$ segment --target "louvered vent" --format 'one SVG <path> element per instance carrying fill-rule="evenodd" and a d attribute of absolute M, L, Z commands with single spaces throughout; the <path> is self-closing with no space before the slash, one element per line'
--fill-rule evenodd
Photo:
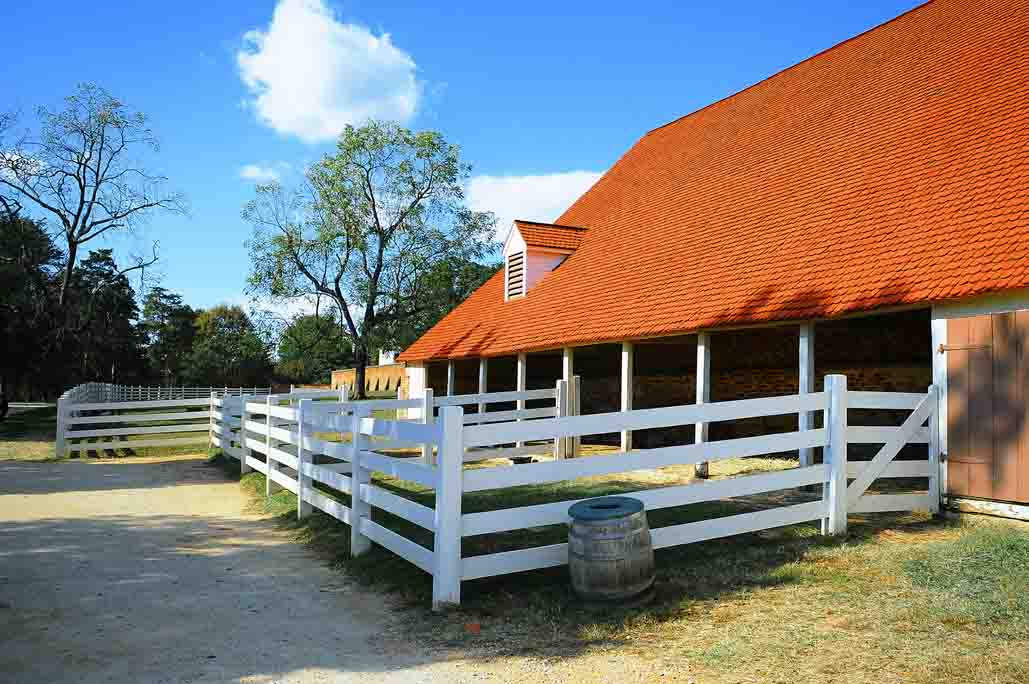
<path fill-rule="evenodd" d="M 520 252 L 509 255 L 507 261 L 507 298 L 517 297 L 524 294 L 524 260 L 525 256 L 524 252 Z"/>

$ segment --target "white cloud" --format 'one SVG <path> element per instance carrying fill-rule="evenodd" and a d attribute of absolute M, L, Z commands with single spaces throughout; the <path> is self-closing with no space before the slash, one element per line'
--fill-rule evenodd
<path fill-rule="evenodd" d="M 405 123 L 414 115 L 419 102 L 421 87 L 415 76 L 416 65 L 410 55 L 395 46 L 387 32 L 377 36 L 363 26 L 341 22 L 334 11 L 321 0 L 279 0 L 268 27 L 247 32 L 237 56 L 240 75 L 252 96 L 247 102 L 261 121 L 280 133 L 294 135 L 309 143 L 322 142 L 336 137 L 347 124 L 356 124 L 371 118 L 395 119 Z"/>
<path fill-rule="evenodd" d="M 572 171 L 559 173 L 519 176 L 492 176 L 484 175 L 471 178 L 467 190 L 468 205 L 476 211 L 493 211 L 497 217 L 497 231 L 499 240 L 505 238 L 514 219 L 552 222 L 600 178 L 601 173 L 588 171 Z"/>
<path fill-rule="evenodd" d="M 239 173 L 240 178 L 257 183 L 269 183 L 275 181 L 279 181 L 281 178 L 280 171 L 276 168 L 254 164 L 247 164 L 240 168 Z"/>

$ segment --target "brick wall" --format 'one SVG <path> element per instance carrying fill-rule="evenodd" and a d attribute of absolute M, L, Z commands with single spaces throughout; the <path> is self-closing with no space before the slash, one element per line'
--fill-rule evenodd
<path fill-rule="evenodd" d="M 365 387 L 366 394 L 370 396 L 385 396 L 396 397 L 398 388 L 405 386 L 407 381 L 405 371 L 405 367 L 403 363 L 382 366 L 366 366 Z M 352 386 L 355 381 L 356 369 L 344 369 L 342 370 L 333 370 L 331 378 L 331 387 L 336 390 L 344 385 Z"/>

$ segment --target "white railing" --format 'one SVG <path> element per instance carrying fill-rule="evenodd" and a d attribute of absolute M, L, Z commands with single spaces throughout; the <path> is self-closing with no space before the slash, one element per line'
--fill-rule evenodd
<path fill-rule="evenodd" d="M 207 437 L 202 433 L 210 431 L 210 404 L 212 394 L 269 394 L 270 388 L 137 387 L 104 383 L 84 383 L 68 390 L 57 401 L 55 455 L 59 457 L 76 452 L 117 450 L 164 446 L 202 445 Z"/>
<path fill-rule="evenodd" d="M 247 398 L 212 398 L 211 443 L 241 462 L 242 471 L 257 470 L 265 474 L 268 491 L 281 486 L 297 494 L 299 517 L 317 508 L 351 526 L 351 552 L 360 556 L 374 541 L 433 575 L 433 606 L 459 603 L 461 581 L 567 564 L 566 543 L 462 558 L 460 541 L 465 537 L 564 523 L 573 500 L 463 514 L 462 494 L 610 474 L 823 447 L 824 463 L 769 473 L 629 493 L 652 510 L 822 484 L 821 498 L 769 509 L 652 529 L 654 547 L 661 548 L 817 520 L 826 535 L 845 532 L 848 513 L 906 510 L 938 511 L 940 483 L 936 389 L 917 395 L 847 391 L 845 376 L 828 376 L 824 392 L 808 394 L 580 416 L 573 415 L 469 424 L 458 402 L 481 403 L 486 395 L 445 398 L 436 418 L 425 408 L 434 402 L 429 391 L 420 399 L 361 402 L 319 402 L 314 399 L 272 395 L 257 401 Z M 689 425 L 804 412 L 823 412 L 823 428 L 605 455 L 489 468 L 465 469 L 469 455 L 510 443 L 555 442 L 592 434 Z M 434 533 L 433 548 L 427 548 L 371 520 L 370 508 L 378 507 Z M 433 509 L 374 485 L 373 471 L 410 481 L 436 491 Z M 848 426 L 848 408 L 911 410 L 900 427 Z M 898 495 L 867 493 L 873 479 L 919 476 L 928 480 L 927 492 Z M 847 443 L 882 443 L 879 453 L 868 463 L 847 463 Z M 909 443 L 928 443 L 927 460 L 894 462 L 901 447 Z M 413 421 L 373 417 L 382 409 L 419 409 Z M 403 458 L 391 450 L 418 447 L 423 458 Z M 339 433 L 338 441 L 325 439 L 324 433 Z M 519 400 L 510 392 L 499 401 Z M 349 495 L 349 507 L 335 495 Z"/>

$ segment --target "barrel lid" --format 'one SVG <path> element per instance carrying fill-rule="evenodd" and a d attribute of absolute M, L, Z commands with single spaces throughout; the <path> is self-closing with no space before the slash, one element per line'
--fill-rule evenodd
<path fill-rule="evenodd" d="M 571 506 L 567 514 L 574 520 L 585 520 L 589 521 L 618 519 L 644 511 L 644 504 L 636 498 L 614 496 L 597 498 L 579 502 Z"/>

